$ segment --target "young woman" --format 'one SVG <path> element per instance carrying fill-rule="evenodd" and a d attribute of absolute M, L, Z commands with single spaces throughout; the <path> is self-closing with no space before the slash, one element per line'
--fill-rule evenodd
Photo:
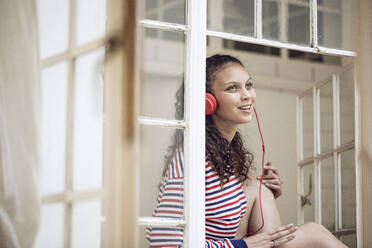
<path fill-rule="evenodd" d="M 253 177 L 252 166 L 253 156 L 244 146 L 242 138 L 238 130 L 239 125 L 249 123 L 253 118 L 253 107 L 256 100 L 256 93 L 250 76 L 240 61 L 232 56 L 224 55 L 215 55 L 207 58 L 206 69 L 206 91 L 214 96 L 218 104 L 217 110 L 212 115 L 206 115 L 206 178 L 206 212 L 205 216 L 206 230 L 206 240 L 205 247 L 242 247 L 246 248 L 281 247 L 346 247 L 339 241 L 324 227 L 315 223 L 309 223 L 296 227 L 292 225 L 281 226 L 281 221 L 275 200 L 281 193 L 281 182 L 277 169 L 269 164 L 264 168 L 271 172 L 263 180 L 265 186 L 262 189 L 263 212 L 265 224 L 259 233 L 247 237 L 246 233 L 257 231 L 261 227 L 260 208 L 258 197 L 259 181 Z M 183 218 L 183 168 L 182 133 L 179 131 L 175 133 L 173 145 L 169 149 L 166 158 L 166 165 L 163 175 L 163 181 L 160 187 L 157 206 L 153 216 L 172 218 Z M 150 247 L 182 247 L 183 228 L 162 228 L 148 227 L 147 232 L 147 237 L 150 242 Z M 183 113 L 183 87 L 177 94 L 176 111 L 178 115 Z"/>

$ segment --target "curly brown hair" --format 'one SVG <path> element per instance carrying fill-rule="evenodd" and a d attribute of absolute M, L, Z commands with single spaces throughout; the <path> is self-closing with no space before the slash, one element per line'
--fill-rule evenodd
<path fill-rule="evenodd" d="M 249 172 L 252 168 L 253 158 L 253 154 L 246 149 L 241 135 L 238 130 L 230 143 L 226 140 L 214 125 L 211 115 L 207 115 L 205 120 L 206 126 L 206 160 L 212 164 L 220 179 L 221 186 L 228 182 L 231 175 L 237 176 L 241 182 L 245 181 L 248 177 Z M 207 58 L 206 63 L 206 91 L 213 94 L 212 87 L 217 73 L 226 67 L 232 64 L 238 64 L 244 67 L 240 60 L 229 55 L 221 55 L 217 54 Z M 169 146 L 164 160 L 165 166 L 162 176 L 165 176 L 168 167 L 171 162 L 176 150 L 183 145 L 183 134 L 182 130 L 176 130 L 173 137 L 172 145 Z M 175 105 L 176 111 L 176 119 L 182 119 L 184 110 L 184 102 L 183 98 L 184 94 L 184 84 L 182 83 L 176 94 L 176 101 Z"/>

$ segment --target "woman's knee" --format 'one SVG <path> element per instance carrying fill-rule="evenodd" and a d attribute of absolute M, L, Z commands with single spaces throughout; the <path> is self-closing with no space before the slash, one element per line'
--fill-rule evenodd
<path fill-rule="evenodd" d="M 323 232 L 329 233 L 329 231 L 322 225 L 318 223 L 314 222 L 310 222 L 306 223 L 300 226 L 305 229 L 307 230 L 305 231 L 310 231 L 314 233 L 318 232 L 325 233 Z"/>

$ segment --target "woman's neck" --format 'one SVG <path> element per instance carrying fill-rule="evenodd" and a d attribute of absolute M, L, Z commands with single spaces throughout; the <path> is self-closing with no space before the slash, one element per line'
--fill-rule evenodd
<path fill-rule="evenodd" d="M 228 123 L 225 121 L 220 121 L 217 117 L 216 119 L 214 115 L 213 117 L 212 115 L 214 124 L 217 129 L 226 140 L 230 143 L 234 137 L 237 131 L 238 126 L 230 123 Z"/>

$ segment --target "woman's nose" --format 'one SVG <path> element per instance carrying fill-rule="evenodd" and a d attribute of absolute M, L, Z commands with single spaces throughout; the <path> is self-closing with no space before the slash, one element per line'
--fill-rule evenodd
<path fill-rule="evenodd" d="M 248 99 L 252 97 L 252 96 L 251 92 L 247 89 L 244 88 L 242 91 L 241 96 L 242 99 Z"/>

